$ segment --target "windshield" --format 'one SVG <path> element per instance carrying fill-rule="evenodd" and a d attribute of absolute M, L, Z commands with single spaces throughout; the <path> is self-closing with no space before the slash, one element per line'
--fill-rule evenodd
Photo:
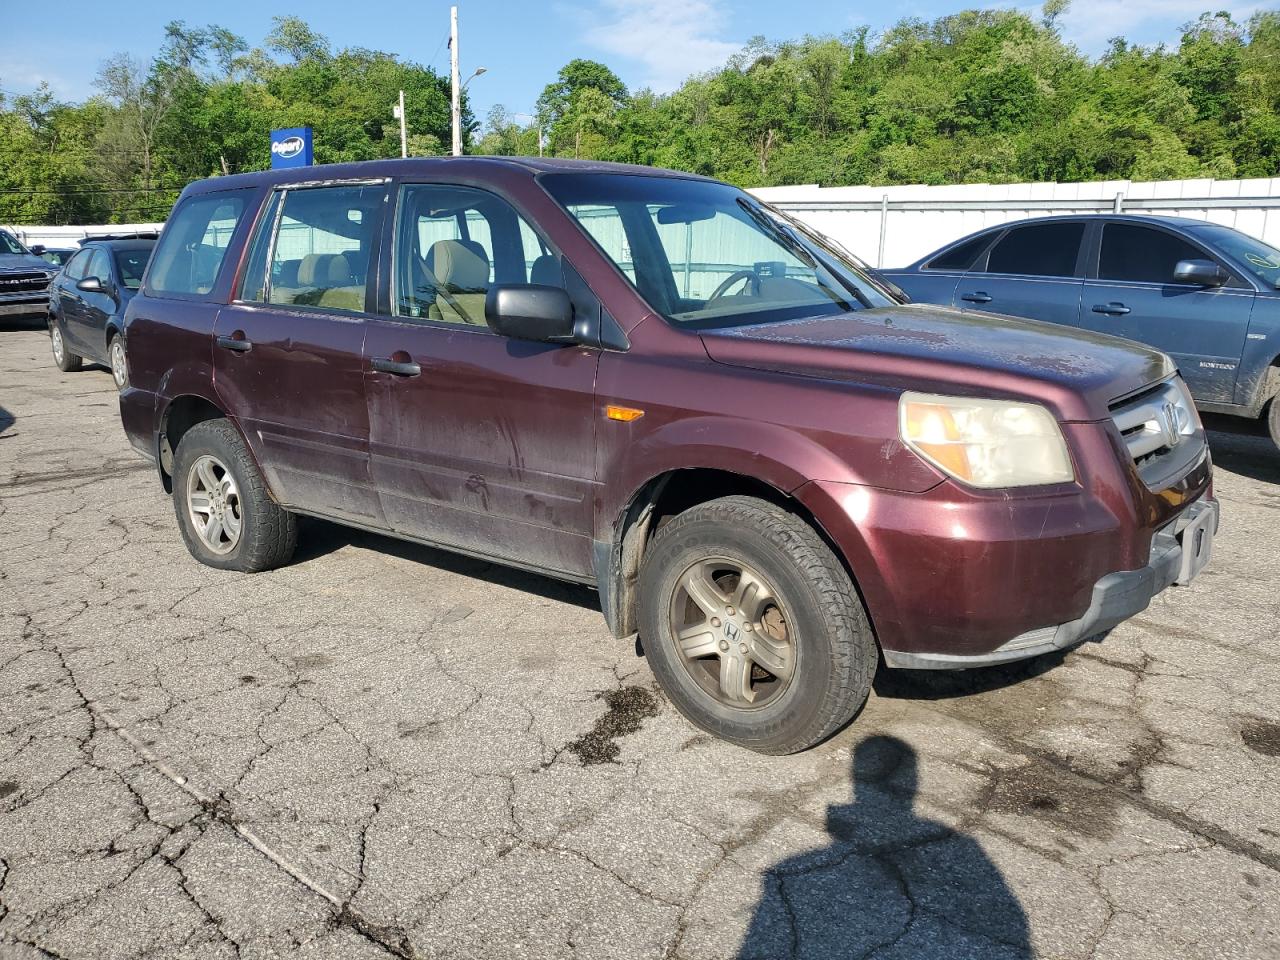
<path fill-rule="evenodd" d="M 636 287 L 646 301 L 675 324 L 696 330 L 826 315 L 893 303 L 889 295 L 850 263 L 843 263 L 829 250 L 772 217 L 760 203 L 736 188 L 715 182 L 628 174 L 553 174 L 539 180 Z"/>
<path fill-rule="evenodd" d="M 4 231 L 0 231 L 0 254 L 6 254 L 21 255 L 27 253 L 26 249 L 11 235 Z"/>
<path fill-rule="evenodd" d="M 1214 225 L 1197 228 L 1196 233 L 1215 245 L 1223 252 L 1237 261 L 1265 286 L 1275 288 L 1280 286 L 1280 250 L 1254 238 L 1228 227 Z"/>

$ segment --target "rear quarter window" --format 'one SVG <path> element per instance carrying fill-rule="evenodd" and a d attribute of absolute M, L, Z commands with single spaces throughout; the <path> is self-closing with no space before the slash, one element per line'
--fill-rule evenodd
<path fill-rule="evenodd" d="M 239 190 L 195 196 L 184 202 L 171 216 L 155 250 L 146 284 L 146 293 L 159 297 L 204 298 L 211 293 L 223 266 L 226 254 L 237 227 L 249 208 L 253 190 Z"/>

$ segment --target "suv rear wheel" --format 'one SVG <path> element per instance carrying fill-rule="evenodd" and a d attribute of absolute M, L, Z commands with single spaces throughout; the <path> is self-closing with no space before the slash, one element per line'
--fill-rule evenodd
<path fill-rule="evenodd" d="M 258 572 L 280 566 L 290 559 L 296 546 L 297 532 L 296 517 L 270 499 L 263 481 L 238 432 L 228 421 L 220 419 L 197 423 L 181 439 L 174 459 L 173 498 L 179 527 L 191 555 L 208 566 L 245 572 Z"/>
<path fill-rule="evenodd" d="M 693 723 L 719 737 L 763 753 L 782 754 L 798 752 L 824 740 L 851 720 L 866 700 L 879 658 L 865 610 L 840 562 L 810 526 L 778 506 L 752 497 L 731 496 L 693 507 L 660 529 L 646 551 L 639 578 L 641 634 L 653 671 L 674 705 Z"/>
<path fill-rule="evenodd" d="M 71 352 L 66 343 L 60 323 L 55 317 L 50 317 L 49 325 L 52 351 L 56 366 L 63 372 L 72 372 L 79 371 L 82 367 L 82 357 Z"/>
<path fill-rule="evenodd" d="M 1271 438 L 1276 446 L 1280 449 L 1280 396 L 1272 400 L 1269 406 L 1269 415 L 1267 419 Z"/>

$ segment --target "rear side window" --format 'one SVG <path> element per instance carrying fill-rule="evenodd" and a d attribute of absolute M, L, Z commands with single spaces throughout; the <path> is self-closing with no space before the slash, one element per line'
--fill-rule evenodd
<path fill-rule="evenodd" d="M 247 207 L 251 190 L 223 192 L 190 198 L 172 214 L 155 251 L 154 260 L 147 282 L 147 293 L 185 297 L 204 297 L 212 291 L 236 228 Z"/>
<path fill-rule="evenodd" d="M 998 242 L 989 255 L 987 272 L 1017 275 L 1059 277 L 1070 277 L 1074 275 L 1080 245 L 1084 231 L 1084 222 L 1056 222 L 1037 224 L 1014 228 Z"/>
<path fill-rule="evenodd" d="M 1100 279 L 1110 280 L 1167 284 L 1175 283 L 1173 275 L 1177 263 L 1181 260 L 1206 259 L 1206 253 L 1184 240 L 1164 231 L 1131 224 L 1109 223 L 1104 226 L 1098 272 Z"/>
<path fill-rule="evenodd" d="M 970 268 L 979 254 L 991 240 L 991 233 L 984 233 L 960 244 L 946 251 L 926 264 L 925 269 L 934 270 L 964 271 Z"/>
<path fill-rule="evenodd" d="M 365 312 L 373 240 L 377 232 L 385 189 L 381 183 L 286 190 L 276 195 L 260 223 L 242 290 L 243 299 L 264 301 L 268 303 L 352 313 Z"/>
<path fill-rule="evenodd" d="M 115 252 L 115 262 L 120 282 L 126 289 L 135 290 L 139 288 L 151 250 L 146 248 L 119 250 Z"/>

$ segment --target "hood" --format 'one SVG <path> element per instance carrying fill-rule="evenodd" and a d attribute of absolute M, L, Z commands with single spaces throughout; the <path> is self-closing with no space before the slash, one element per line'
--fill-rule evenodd
<path fill-rule="evenodd" d="M 34 270 L 39 270 L 51 273 L 55 273 L 59 270 L 58 266 L 34 255 L 24 254 L 0 254 L 0 273 L 19 272 L 25 273 Z"/>
<path fill-rule="evenodd" d="M 1061 420 L 1099 420 L 1108 417 L 1108 404 L 1172 374 L 1177 367 L 1159 350 L 1115 337 L 1042 322 L 927 305 L 908 305 L 701 332 L 709 357 L 720 363 L 829 379 L 841 379 L 889 387 L 976 396 L 1032 399 L 1050 406 Z"/>

